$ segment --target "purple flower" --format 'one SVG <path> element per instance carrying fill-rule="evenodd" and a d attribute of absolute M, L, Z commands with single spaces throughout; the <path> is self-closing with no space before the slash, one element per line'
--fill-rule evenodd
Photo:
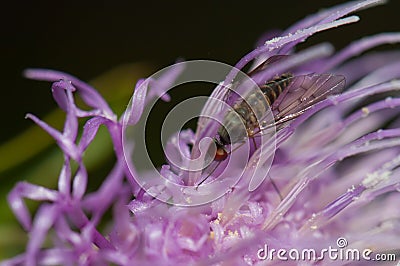
<path fill-rule="evenodd" d="M 52 136 L 64 154 L 64 163 L 58 179 L 58 190 L 53 190 L 24 182 L 18 183 L 8 196 L 9 203 L 18 220 L 30 236 L 25 253 L 3 262 L 2 265 L 107 265 L 112 263 L 118 265 L 249 265 L 280 264 L 285 257 L 290 263 L 349 264 L 349 259 L 329 257 L 326 249 L 332 247 L 340 250 L 357 249 L 372 259 L 377 254 L 398 254 L 400 249 L 400 167 L 400 128 L 399 111 L 400 99 L 386 96 L 400 88 L 400 51 L 363 53 L 381 44 L 400 42 L 400 33 L 383 33 L 356 41 L 341 51 L 335 52 L 330 44 L 324 43 L 299 52 L 294 51 L 295 46 L 317 32 L 359 21 L 357 16 L 343 17 L 352 12 L 382 3 L 378 0 L 368 0 L 348 3 L 322 11 L 297 23 L 279 35 L 271 34 L 269 39 L 238 62 L 236 67 L 239 71 L 251 61 L 255 67 L 274 55 L 290 55 L 251 76 L 258 85 L 263 85 L 277 75 L 290 71 L 296 75 L 331 73 L 345 76 L 347 85 L 345 91 L 317 103 L 276 132 L 275 155 L 266 179 L 253 191 L 249 193 L 247 185 L 253 158 L 262 157 L 258 149 L 252 151 L 252 157 L 242 178 L 227 194 L 208 204 L 192 207 L 173 206 L 160 201 L 136 182 L 140 174 L 134 166 L 128 167 L 124 154 L 135 148 L 132 142 L 129 147 L 123 146 L 123 122 L 133 125 L 139 121 L 146 105 L 157 96 L 168 101 L 167 89 L 177 78 L 183 69 L 178 66 L 157 79 L 139 80 L 128 110 L 129 120 L 118 119 L 106 102 L 92 87 L 72 76 L 56 71 L 36 69 L 24 72 L 29 78 L 54 82 L 52 86 L 53 97 L 66 115 L 64 129 L 60 132 L 31 114 L 26 115 Z M 86 193 L 88 176 L 83 159 L 84 153 L 95 137 L 100 125 L 106 125 L 112 139 L 117 160 L 113 169 L 96 192 Z M 181 149 L 188 157 L 201 138 L 214 136 L 218 127 L 216 122 L 204 120 L 196 133 L 185 131 L 173 137 L 167 146 L 166 154 Z M 166 163 L 160 171 L 167 181 L 188 185 L 191 181 L 186 172 Z M 228 85 L 238 71 L 232 71 L 213 93 L 213 98 L 225 100 L 224 85 Z M 326 254 L 322 261 L 301 259 L 302 251 L 312 249 L 319 255 Z M 25 198 L 42 202 L 37 212 L 31 216 L 24 202 Z M 161 188 L 152 184 L 152 176 L 147 177 L 149 190 L 176 193 L 168 183 Z M 106 230 L 99 231 L 99 224 L 107 210 L 112 210 L 113 215 Z M 75 92 L 79 95 L 91 110 L 83 110 L 75 105 Z M 88 118 L 79 138 L 79 118 Z M 209 175 L 223 184 L 218 169 Z M 226 178 L 236 177 L 235 169 L 227 168 Z M 45 249 L 42 244 L 51 235 L 51 246 Z M 204 112 L 212 109 L 212 102 L 207 102 Z M 367 257 L 362 257 L 356 263 L 364 264 Z M 77 171 L 72 171 L 72 164 L 78 164 Z M 187 163 L 182 156 L 182 165 Z"/>

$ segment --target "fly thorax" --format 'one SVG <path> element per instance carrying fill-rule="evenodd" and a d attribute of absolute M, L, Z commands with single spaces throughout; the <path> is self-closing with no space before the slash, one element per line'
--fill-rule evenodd
<path fill-rule="evenodd" d="M 230 109 L 224 118 L 223 122 L 223 126 L 220 127 L 218 131 L 219 137 L 221 141 L 222 144 L 226 145 L 240 142 L 244 140 L 247 136 L 247 133 L 244 121 L 238 113 Z"/>

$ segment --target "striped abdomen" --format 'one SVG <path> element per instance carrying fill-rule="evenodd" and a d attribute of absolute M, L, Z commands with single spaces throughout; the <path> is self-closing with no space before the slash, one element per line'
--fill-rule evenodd
<path fill-rule="evenodd" d="M 288 73 L 287 74 L 283 74 L 280 76 L 268 82 L 264 85 L 260 87 L 265 97 L 265 98 L 269 105 L 273 105 L 272 104 L 278 97 L 282 92 L 290 83 L 290 79 L 292 75 Z"/>
<path fill-rule="evenodd" d="M 230 111 L 225 115 L 223 123 L 226 127 L 220 127 L 218 131 L 222 145 L 241 142 L 247 137 L 252 137 L 253 132 L 259 127 L 259 122 L 257 118 L 262 118 L 266 113 L 272 104 L 290 83 L 291 74 L 282 74 L 282 75 L 268 82 L 264 85 L 260 87 L 261 91 L 253 91 L 248 94 L 245 99 L 237 103 L 233 106 L 234 112 Z M 245 126 L 246 130 L 243 130 L 243 123 Z"/>

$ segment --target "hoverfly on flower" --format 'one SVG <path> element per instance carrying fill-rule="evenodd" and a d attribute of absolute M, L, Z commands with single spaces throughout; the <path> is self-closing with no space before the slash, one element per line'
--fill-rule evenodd
<path fill-rule="evenodd" d="M 286 123 L 298 117 L 315 104 L 325 99 L 330 96 L 340 93 L 345 87 L 345 77 L 341 75 L 336 75 L 328 73 L 319 74 L 315 73 L 296 75 L 288 72 L 276 76 L 272 79 L 266 82 L 257 89 L 248 91 L 243 97 L 237 96 L 235 101 L 225 101 L 232 106 L 223 117 L 222 124 L 218 129 L 217 133 L 213 140 L 216 148 L 213 160 L 216 162 L 215 167 L 196 185 L 199 186 L 205 182 L 222 161 L 226 160 L 230 154 L 248 139 L 252 139 L 253 149 L 258 149 L 255 139 L 258 135 L 263 134 L 264 130 L 273 127 L 281 128 Z M 270 57 L 254 69 L 247 74 L 250 78 L 270 67 L 276 62 L 289 57 L 286 55 L 276 55 Z M 233 92 L 231 88 L 227 88 L 225 99 L 228 99 Z M 228 147 L 233 144 L 239 144 L 239 146 L 229 152 Z M 272 112 L 273 122 L 269 121 L 268 117 L 270 112 Z"/>

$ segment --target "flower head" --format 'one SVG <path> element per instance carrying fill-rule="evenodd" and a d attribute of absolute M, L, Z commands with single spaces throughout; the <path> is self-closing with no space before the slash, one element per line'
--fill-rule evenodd
<path fill-rule="evenodd" d="M 302 110 L 301 114 L 277 127 L 274 137 L 273 156 L 269 162 L 259 146 L 253 147 L 242 178 L 221 197 L 209 203 L 192 207 L 174 206 L 174 200 L 164 203 L 153 196 L 165 191 L 174 196 L 179 192 L 169 182 L 185 185 L 194 184 L 185 169 L 181 170 L 171 163 L 163 166 L 159 173 L 166 179 L 164 186 L 153 182 L 152 175 L 137 171 L 136 166 L 127 164 L 126 154 L 135 149 L 134 143 L 123 143 L 124 124 L 135 125 L 140 119 L 147 104 L 156 97 L 168 100 L 167 89 L 177 78 L 182 70 L 179 66 L 171 69 L 157 79 L 146 79 L 138 82 L 125 118 L 118 119 L 106 102 L 91 86 L 69 75 L 59 72 L 39 69 L 26 71 L 25 75 L 30 78 L 54 82 L 51 90 L 59 107 L 67 113 L 64 129 L 60 132 L 33 115 L 26 115 L 54 138 L 64 155 L 64 163 L 58 179 L 58 189 L 54 190 L 23 182 L 17 184 L 8 197 L 11 208 L 30 237 L 25 253 L 7 261 L 2 265 L 51 265 L 55 264 L 78 265 L 106 265 L 112 263 L 119 265 L 263 265 L 267 262 L 279 264 L 282 256 L 295 262 L 288 252 L 272 259 L 266 248 L 278 250 L 315 250 L 317 255 L 330 246 L 372 251 L 368 255 L 398 251 L 400 240 L 400 193 L 400 156 L 399 99 L 395 97 L 382 98 L 381 96 L 400 89 L 400 51 L 362 54 L 377 45 L 400 42 L 400 33 L 385 33 L 355 41 L 341 51 L 335 52 L 330 44 L 324 43 L 299 52 L 294 51 L 295 46 L 315 33 L 358 21 L 358 16 L 343 17 L 350 13 L 383 2 L 378 0 L 368 0 L 348 3 L 322 11 L 297 23 L 281 34 L 268 40 L 240 60 L 222 83 L 214 91 L 211 98 L 226 102 L 226 91 L 241 69 L 252 61 L 255 69 L 269 58 L 281 57 L 265 67 L 258 68 L 251 77 L 261 87 L 278 75 L 289 72 L 296 76 L 327 73 L 344 76 L 347 84 L 344 92 L 326 97 Z M 117 160 L 115 166 L 97 191 L 86 193 L 88 175 L 82 159 L 86 150 L 95 137 L 100 125 L 106 126 L 112 138 Z M 203 137 L 214 137 L 219 125 L 214 121 L 202 119 L 196 132 L 184 131 L 172 137 L 165 152 L 171 154 L 180 149 L 185 156 L 177 156 L 183 166 Z M 224 180 L 238 175 L 235 167 L 221 165 L 208 175 L 221 187 Z M 32 218 L 24 202 L 24 198 L 43 202 Z M 108 229 L 102 232 L 98 229 L 105 212 L 110 209 L 114 212 Z M 247 187 L 250 176 L 265 175 L 268 170 L 268 178 L 262 181 L 250 192 Z M 74 96 L 76 91 L 91 110 L 83 110 L 76 106 Z M 52 247 L 43 249 L 43 243 L 48 233 L 53 236 Z M 203 114 L 217 109 L 211 99 L 205 105 Z M 88 118 L 79 139 L 79 118 Z M 136 181 L 142 175 L 146 177 L 146 190 Z M 255 157 L 261 170 L 252 171 Z M 79 164 L 76 172 L 70 169 L 73 162 Z M 341 259 L 334 263 L 341 265 L 350 261 Z M 223 176 L 219 176 L 221 168 L 226 170 Z M 315 259 L 308 259 L 308 263 L 318 263 Z M 334 262 L 326 257 L 324 263 Z"/>

